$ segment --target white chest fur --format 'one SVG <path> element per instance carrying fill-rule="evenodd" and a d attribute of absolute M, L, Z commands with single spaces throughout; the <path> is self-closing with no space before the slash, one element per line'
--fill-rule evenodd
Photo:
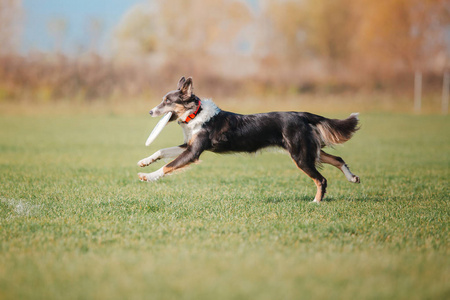
<path fill-rule="evenodd" d="M 208 122 L 211 118 L 220 112 L 220 110 L 211 99 L 202 100 L 202 109 L 198 115 L 188 123 L 179 123 L 183 130 L 184 138 L 184 143 L 188 143 L 191 139 L 194 136 L 200 131 L 204 123 Z"/>

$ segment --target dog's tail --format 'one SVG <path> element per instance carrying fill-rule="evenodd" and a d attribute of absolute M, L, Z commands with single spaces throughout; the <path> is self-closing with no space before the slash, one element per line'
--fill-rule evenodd
<path fill-rule="evenodd" d="M 341 120 L 337 119 L 330 119 L 324 118 L 315 124 L 314 124 L 320 136 L 321 142 L 321 147 L 327 146 L 331 146 L 344 143 L 344 142 L 348 141 L 359 128 L 359 113 L 353 113 L 346 119 Z"/>

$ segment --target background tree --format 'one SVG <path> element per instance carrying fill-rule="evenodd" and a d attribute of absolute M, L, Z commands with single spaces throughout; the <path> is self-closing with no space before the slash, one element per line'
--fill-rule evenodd
<path fill-rule="evenodd" d="M 226 63 L 222 64 L 225 60 L 219 60 L 218 57 L 231 56 L 239 52 L 237 37 L 252 20 L 250 10 L 243 1 L 221 0 L 202 1 L 198 0 L 187 1 L 179 0 L 170 0 L 168 1 L 158 1 L 146 4 L 130 11 L 118 27 L 116 37 L 119 53 L 123 55 L 123 49 L 132 48 L 134 52 L 140 53 L 148 57 L 154 66 L 171 66 L 166 71 L 174 70 L 174 73 L 199 73 L 198 69 L 223 71 L 224 67 L 230 64 L 230 60 Z"/>
<path fill-rule="evenodd" d="M 327 63 L 329 67 L 334 67 L 340 62 L 346 61 L 350 55 L 354 36 L 354 32 L 356 25 L 356 20 L 354 12 L 354 0 L 310 0 L 305 2 L 301 12 L 302 20 L 302 24 L 306 33 L 306 44 L 309 53 L 319 57 Z"/>
<path fill-rule="evenodd" d="M 20 0 L 0 0 L 0 54 L 10 54 L 18 50 L 18 46 L 20 39 L 20 26 L 22 19 L 22 4 Z"/>
<path fill-rule="evenodd" d="M 441 69 L 443 66 L 442 57 L 448 57 L 448 46 L 445 42 L 450 22 L 450 2 L 442 0 L 388 0 L 376 1 L 364 0 L 357 5 L 361 15 L 359 29 L 356 33 L 357 51 L 360 58 L 365 61 L 369 68 L 376 72 L 383 73 L 386 77 L 390 74 L 401 72 L 413 72 L 417 70 L 427 70 L 436 64 L 436 58 L 441 58 Z"/>

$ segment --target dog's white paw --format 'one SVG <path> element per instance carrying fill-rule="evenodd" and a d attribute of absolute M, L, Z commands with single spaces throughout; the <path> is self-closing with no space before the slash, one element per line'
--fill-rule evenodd
<path fill-rule="evenodd" d="M 319 201 L 316 199 L 315 199 L 309 203 L 314 203 L 318 205 L 320 205 L 320 201 Z"/>
<path fill-rule="evenodd" d="M 360 183 L 360 179 L 359 176 L 353 175 L 351 182 L 356 183 Z"/>
<path fill-rule="evenodd" d="M 151 173 L 138 173 L 138 176 L 141 181 L 152 182 L 154 182 L 158 180 L 164 176 L 164 174 L 161 167 L 161 169 Z"/>
<path fill-rule="evenodd" d="M 138 173 L 139 180 L 142 181 L 147 181 L 147 178 L 145 173 Z"/>
<path fill-rule="evenodd" d="M 152 163 L 147 160 L 149 159 L 143 159 L 141 160 L 136 164 L 140 167 L 144 167 L 149 165 L 150 164 Z"/>
<path fill-rule="evenodd" d="M 151 182 L 151 181 L 155 181 L 158 180 L 154 178 L 151 174 L 152 173 L 138 173 L 138 178 L 139 176 L 140 181 Z"/>
<path fill-rule="evenodd" d="M 141 181 L 149 182 L 153 182 L 158 180 L 161 177 L 159 177 L 152 175 L 154 173 L 138 173 L 138 176 Z"/>
<path fill-rule="evenodd" d="M 140 167 L 145 167 L 155 162 L 157 160 L 152 158 L 153 157 L 149 157 L 144 159 L 143 159 L 138 162 L 137 165 Z"/>

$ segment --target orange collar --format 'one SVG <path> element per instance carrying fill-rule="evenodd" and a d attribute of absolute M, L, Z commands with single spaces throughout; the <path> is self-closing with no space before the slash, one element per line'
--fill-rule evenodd
<path fill-rule="evenodd" d="M 188 123 L 193 119 L 194 119 L 199 112 L 201 107 L 201 102 L 199 99 L 199 103 L 197 108 L 195 112 L 189 115 L 183 123 Z"/>

